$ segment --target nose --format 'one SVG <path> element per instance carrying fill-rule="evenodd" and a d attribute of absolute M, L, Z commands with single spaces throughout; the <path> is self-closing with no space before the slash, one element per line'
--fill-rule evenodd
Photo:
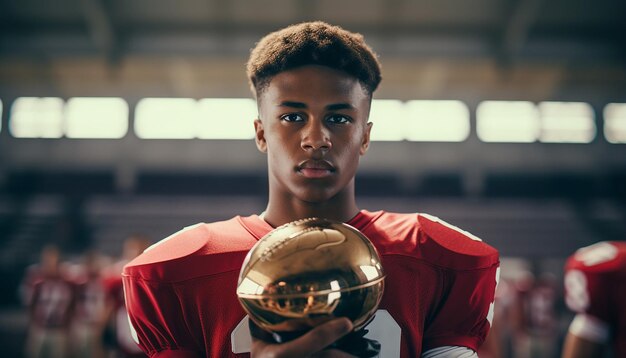
<path fill-rule="evenodd" d="M 303 129 L 302 135 L 301 146 L 305 151 L 314 150 L 322 150 L 326 151 L 332 148 L 332 143 L 330 139 L 330 134 L 328 129 L 322 122 L 315 119 L 310 119 L 307 123 Z"/>

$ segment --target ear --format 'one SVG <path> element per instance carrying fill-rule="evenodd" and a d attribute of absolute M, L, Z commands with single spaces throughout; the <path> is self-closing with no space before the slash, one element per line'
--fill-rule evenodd
<path fill-rule="evenodd" d="M 255 140 L 257 147 L 260 152 L 266 153 L 267 151 L 267 143 L 265 139 L 264 130 L 263 124 L 261 120 L 257 118 L 257 119 L 254 120 L 255 134 Z"/>
<path fill-rule="evenodd" d="M 360 149 L 360 155 L 364 155 L 367 151 L 369 149 L 370 139 L 370 135 L 373 124 L 372 122 L 368 122 L 366 125 L 362 143 Z"/>

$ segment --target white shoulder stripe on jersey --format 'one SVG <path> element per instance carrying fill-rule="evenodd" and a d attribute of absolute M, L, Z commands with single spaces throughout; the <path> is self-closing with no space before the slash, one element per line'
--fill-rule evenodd
<path fill-rule="evenodd" d="M 435 216 L 429 214 L 421 213 L 419 215 L 424 217 L 434 222 L 440 223 L 440 224 L 460 233 L 475 241 L 481 241 L 483 240 L 467 231 L 466 231 L 459 228 L 458 227 L 448 223 L 445 221 Z"/>

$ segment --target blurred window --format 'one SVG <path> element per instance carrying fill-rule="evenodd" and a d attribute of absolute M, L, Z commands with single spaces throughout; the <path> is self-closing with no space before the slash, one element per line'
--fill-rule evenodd
<path fill-rule="evenodd" d="M 15 100 L 11 107 L 9 122 L 9 128 L 11 135 L 17 138 L 60 138 L 63 134 L 63 119 L 64 103 L 61 98 L 51 97 L 37 98 L 39 97 L 20 97 Z"/>
<path fill-rule="evenodd" d="M 608 142 L 613 143 L 626 143 L 626 103 L 611 103 L 606 105 L 603 111 L 604 123 L 604 135 Z"/>
<path fill-rule="evenodd" d="M 203 139 L 253 139 L 255 135 L 253 120 L 259 117 L 255 100 L 245 98 L 207 98 L 199 101 L 199 111 L 196 137 Z"/>
<path fill-rule="evenodd" d="M 535 104 L 525 101 L 483 101 L 477 108 L 476 118 L 477 122 L 477 134 L 480 140 L 487 142 L 491 142 L 528 143 L 536 141 L 539 135 L 540 128 L 539 113 Z"/>
<path fill-rule="evenodd" d="M 540 102 L 539 109 L 541 120 L 541 126 L 540 141 L 552 143 L 588 143 L 592 141 L 596 134 L 596 129 L 593 110 L 589 104 L 580 102 Z"/>
<path fill-rule="evenodd" d="M 411 141 L 455 142 L 460 142 L 465 140 L 469 135 L 470 128 L 469 117 L 469 111 L 466 105 L 460 101 L 450 100 L 414 100 L 406 102 L 405 138 Z"/>
<path fill-rule="evenodd" d="M 128 105 L 125 100 L 118 98 L 84 98 L 76 97 L 68 100 L 65 111 L 66 125 L 66 136 L 70 138 L 121 138 L 127 133 L 128 127 Z"/>
<path fill-rule="evenodd" d="M 198 105 L 196 100 L 188 98 L 143 98 L 137 105 L 135 116 L 134 129 L 136 134 L 139 138 L 150 139 L 190 139 L 195 137 L 198 113 Z"/>
<path fill-rule="evenodd" d="M 396 100 L 390 100 L 374 99 L 372 103 L 370 112 L 369 121 L 373 123 L 373 126 L 370 139 L 374 141 L 400 141 L 404 140 L 406 131 L 405 127 L 406 119 L 406 113 L 405 106 L 402 101 Z"/>

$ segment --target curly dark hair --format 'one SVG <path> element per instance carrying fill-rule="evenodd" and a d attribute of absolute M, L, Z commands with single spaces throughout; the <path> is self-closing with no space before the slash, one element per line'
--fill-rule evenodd
<path fill-rule="evenodd" d="M 266 88 L 273 76 L 284 71 L 307 65 L 320 65 L 342 71 L 357 78 L 370 97 L 381 81 L 381 71 L 377 56 L 365 42 L 361 34 L 349 32 L 337 26 L 330 25 L 320 21 L 292 25 L 267 35 L 260 40 L 252 50 L 247 65 L 247 73 L 253 93 L 257 96 Z"/>

